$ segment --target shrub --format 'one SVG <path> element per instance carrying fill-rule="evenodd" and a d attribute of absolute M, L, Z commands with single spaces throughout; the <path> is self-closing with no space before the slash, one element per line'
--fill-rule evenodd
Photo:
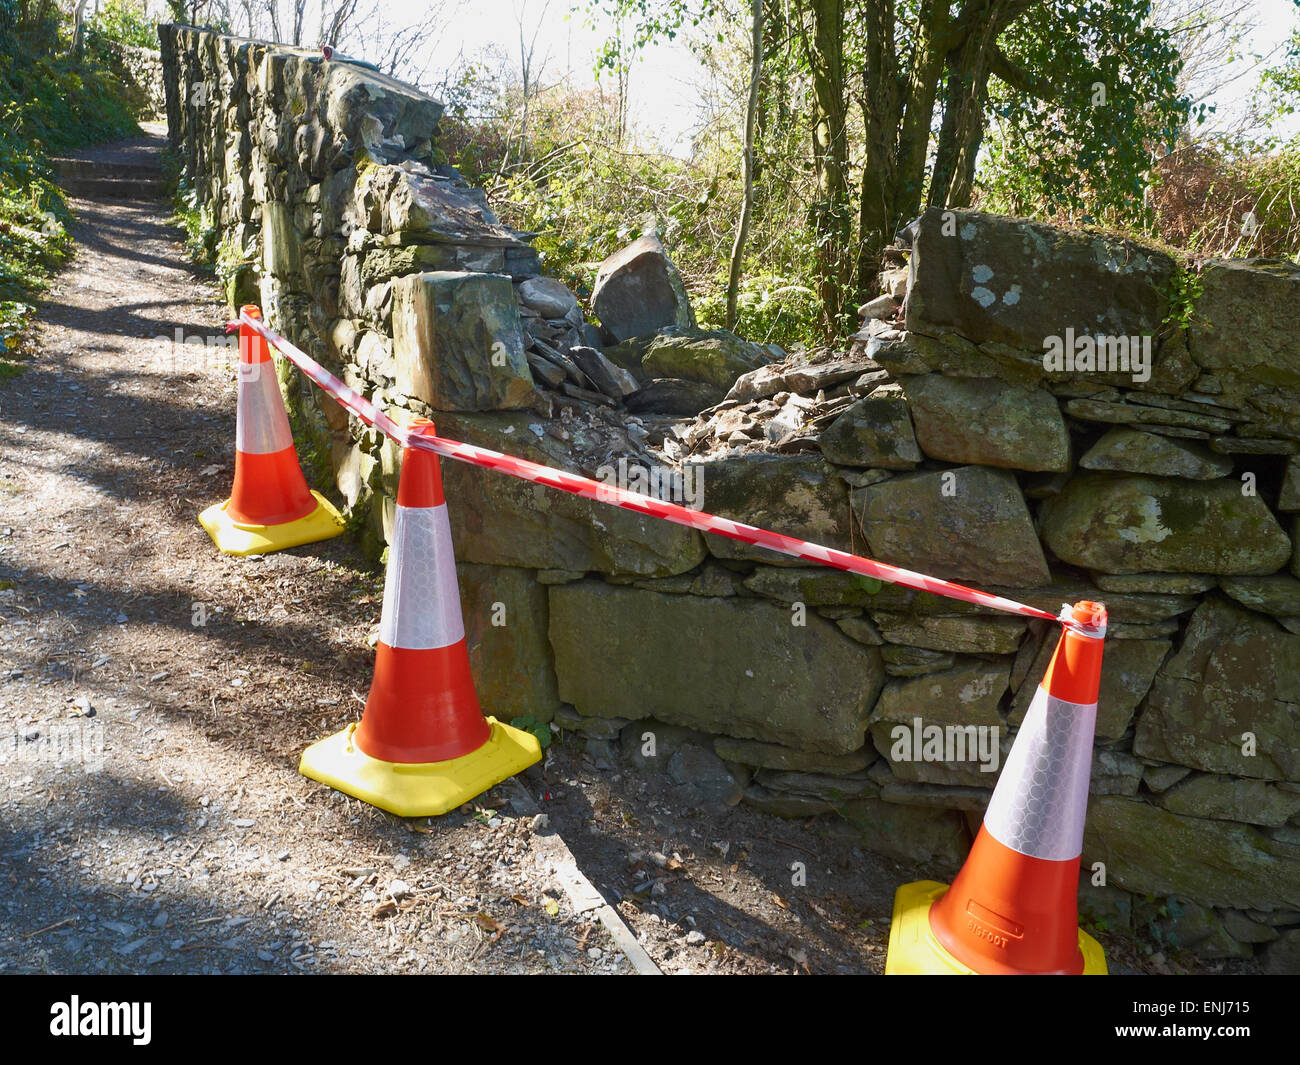
<path fill-rule="evenodd" d="M 22 328 L 34 310 L 33 299 L 43 288 L 52 270 L 66 258 L 70 248 L 66 224 L 69 218 L 62 190 L 53 182 L 46 155 L 139 132 L 115 79 L 93 57 L 80 62 L 67 56 L 67 44 L 59 35 L 59 12 L 52 0 L 0 0 L 0 356 L 14 354 Z"/>
<path fill-rule="evenodd" d="M 1297 259 L 1300 254 L 1300 144 L 1293 143 L 1269 154 L 1244 154 L 1233 157 L 1211 146 L 1190 146 L 1166 155 L 1159 163 L 1150 196 L 1156 234 L 1170 244 L 1203 255 L 1231 257 L 1261 256 Z"/>
<path fill-rule="evenodd" d="M 148 17 L 142 6 L 129 0 L 105 0 L 89 25 L 89 36 L 132 46 L 156 50 L 159 45 L 155 21 Z"/>

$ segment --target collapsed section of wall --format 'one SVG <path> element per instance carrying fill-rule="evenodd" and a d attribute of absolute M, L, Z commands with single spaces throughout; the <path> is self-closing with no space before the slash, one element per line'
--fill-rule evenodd
<path fill-rule="evenodd" d="M 968 581 L 1054 612 L 1065 602 L 1100 598 L 1110 610 L 1082 885 L 1084 912 L 1118 927 L 1139 925 L 1211 957 L 1261 956 L 1269 968 L 1293 967 L 1300 942 L 1300 562 L 1295 551 L 1300 490 L 1300 347 L 1288 325 L 1300 300 L 1300 269 L 1280 262 L 1211 262 L 1194 271 L 1132 241 L 968 212 L 927 212 L 909 231 L 859 334 L 841 350 L 793 356 L 694 328 L 688 302 L 652 238 L 605 264 L 588 322 L 564 287 L 542 276 L 537 256 L 437 154 L 439 104 L 363 66 L 182 27 L 162 28 L 171 138 L 220 235 L 232 302 L 260 301 L 271 324 L 381 406 L 433 418 L 447 435 L 940 576 Z M 941 875 L 958 865 L 1057 638 L 1050 627 L 834 572 L 450 462 L 444 469 L 470 647 L 483 704 L 499 716 L 551 721 L 580 736 L 598 764 L 625 758 L 662 771 L 682 806 L 710 810 L 743 801 L 782 817 L 833 815 L 869 845 Z M 396 475 L 394 451 L 301 381 L 285 376 L 300 432 L 319 455 L 318 471 L 381 538 Z"/>

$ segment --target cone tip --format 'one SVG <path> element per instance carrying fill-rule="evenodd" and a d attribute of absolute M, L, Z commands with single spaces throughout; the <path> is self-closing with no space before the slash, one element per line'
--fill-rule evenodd
<path fill-rule="evenodd" d="M 240 313 L 256 320 L 261 320 L 261 311 L 259 306 L 254 304 L 247 304 L 240 307 Z"/>
<path fill-rule="evenodd" d="M 1071 612 L 1072 620 L 1083 628 L 1104 631 L 1106 627 L 1108 617 L 1106 607 L 1101 603 L 1088 600 L 1084 600 L 1074 604 Z"/>
<path fill-rule="evenodd" d="M 445 501 L 437 456 L 423 449 L 408 446 L 402 449 L 402 468 L 398 486 L 397 505 L 406 508 L 425 508 L 443 505 Z M 429 420 L 421 418 L 413 421 L 409 426 L 413 436 L 435 436 L 434 424 Z"/>

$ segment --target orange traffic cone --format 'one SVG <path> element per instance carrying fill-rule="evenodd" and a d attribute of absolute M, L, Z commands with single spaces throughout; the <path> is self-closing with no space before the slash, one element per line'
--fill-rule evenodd
<path fill-rule="evenodd" d="M 1101 945 L 1077 927 L 1077 891 L 1107 613 L 1101 603 L 1079 602 L 1071 614 L 1080 627 L 1066 628 L 1015 740 L 968 858 L 951 887 L 928 880 L 902 886 L 896 894 L 886 974 L 1105 974 L 1106 966 Z"/>
<path fill-rule="evenodd" d="M 333 506 L 320 494 L 309 490 L 301 470 L 266 339 L 246 325 L 241 325 L 234 483 L 230 499 L 205 509 L 198 518 L 222 552 L 239 555 L 260 554 L 330 538 L 343 532 L 342 520 Z M 260 311 L 254 306 L 244 306 L 241 311 L 260 320 Z"/>
<path fill-rule="evenodd" d="M 311 746 L 302 756 L 300 772 L 375 806 L 405 817 L 443 814 L 541 759 L 540 744 L 533 735 L 483 716 L 473 686 L 459 598 L 449 522 L 436 454 L 416 448 L 405 448 L 403 456 L 373 680 L 361 722 Z M 417 431 L 434 432 L 430 422 L 418 422 Z"/>

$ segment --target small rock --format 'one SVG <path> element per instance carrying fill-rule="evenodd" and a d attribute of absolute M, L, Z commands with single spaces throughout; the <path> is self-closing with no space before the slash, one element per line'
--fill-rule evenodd
<path fill-rule="evenodd" d="M 614 364 L 599 351 L 588 346 L 576 346 L 569 349 L 569 356 L 579 367 L 591 382 L 604 394 L 619 401 L 638 391 L 639 386 L 634 376 L 628 371 Z"/>
<path fill-rule="evenodd" d="M 563 319 L 577 307 L 577 297 L 564 285 L 555 279 L 544 277 L 536 277 L 522 282 L 516 290 L 521 303 L 537 312 L 542 317 L 548 319 Z"/>
<path fill-rule="evenodd" d="M 859 315 L 865 319 L 877 319 L 886 320 L 894 318 L 899 308 L 899 302 L 891 295 L 887 293 L 877 297 L 863 305 L 859 309 Z"/>
<path fill-rule="evenodd" d="M 560 366 L 530 350 L 526 354 L 527 361 L 535 379 L 540 383 L 554 390 L 559 388 L 566 379 L 566 371 Z"/>

